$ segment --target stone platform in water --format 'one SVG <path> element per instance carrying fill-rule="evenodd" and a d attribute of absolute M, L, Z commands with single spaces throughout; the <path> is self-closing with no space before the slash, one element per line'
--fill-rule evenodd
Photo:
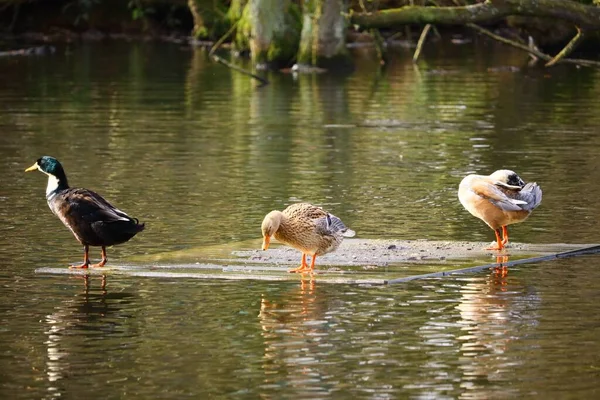
<path fill-rule="evenodd" d="M 388 240 L 346 239 L 336 252 L 318 258 L 314 279 L 320 282 L 354 284 L 381 284 L 398 283 L 421 278 L 444 276 L 455 273 L 468 273 L 494 267 L 499 263 L 510 266 L 530 262 L 541 262 L 563 257 L 600 252 L 600 246 L 589 244 L 513 244 L 502 252 L 483 250 L 490 244 L 482 243 L 416 240 Z M 66 267 L 36 269 L 36 273 L 46 274 L 97 275 L 121 275 L 135 277 L 164 278 L 287 281 L 307 280 L 310 275 L 288 273 L 289 269 L 299 265 L 301 253 L 293 249 L 275 245 L 267 251 L 257 250 L 242 250 L 260 246 L 260 242 L 251 241 L 233 244 L 228 247 L 197 249 L 159 254 L 137 259 L 135 265 L 113 265 L 85 270 L 70 269 Z"/>

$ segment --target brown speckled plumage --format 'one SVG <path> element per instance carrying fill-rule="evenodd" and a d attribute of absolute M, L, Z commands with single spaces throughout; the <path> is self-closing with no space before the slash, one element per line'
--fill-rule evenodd
<path fill-rule="evenodd" d="M 308 203 L 299 203 L 288 206 L 284 211 L 273 211 L 266 215 L 261 226 L 264 239 L 263 249 L 267 249 L 272 235 L 279 241 L 303 252 L 303 259 L 301 267 L 297 272 L 306 271 L 305 255 L 313 256 L 312 264 L 314 268 L 314 257 L 323 255 L 336 250 L 341 243 L 344 237 L 354 237 L 354 232 L 346 227 L 340 219 L 320 208 Z"/>

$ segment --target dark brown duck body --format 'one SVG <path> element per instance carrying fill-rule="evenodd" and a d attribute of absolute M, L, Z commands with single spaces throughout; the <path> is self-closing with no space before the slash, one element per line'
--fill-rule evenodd
<path fill-rule="evenodd" d="M 76 238 L 84 247 L 84 264 L 72 267 L 87 268 L 90 263 L 89 258 L 89 246 L 97 246 L 102 247 L 102 260 L 93 266 L 103 267 L 107 262 L 106 247 L 126 242 L 144 229 L 145 225 L 112 205 L 100 195 L 90 190 L 82 188 L 70 188 L 64 170 L 58 160 L 46 155 L 25 171 L 38 170 L 48 175 L 48 185 L 46 191 L 46 196 L 48 204 L 53 213 L 69 228 Z"/>
<path fill-rule="evenodd" d="M 145 225 L 116 208 L 98 194 L 90 190 L 82 188 L 70 188 L 59 192 L 47 200 L 49 207 L 73 233 L 76 238 L 82 245 L 93 246 L 110 246 L 125 243 L 144 229 Z"/>

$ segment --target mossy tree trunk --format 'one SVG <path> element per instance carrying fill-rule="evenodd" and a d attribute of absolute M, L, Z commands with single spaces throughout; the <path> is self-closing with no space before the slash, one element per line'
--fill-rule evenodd
<path fill-rule="evenodd" d="M 297 7 L 289 0 L 248 0 L 239 22 L 235 42 L 238 49 L 248 46 L 253 63 L 259 68 L 272 67 L 277 68 L 289 65 L 296 55 L 300 36 L 300 24 Z"/>
<path fill-rule="evenodd" d="M 192 32 L 192 37 L 199 39 L 206 38 L 208 35 L 208 30 L 205 24 L 204 19 L 200 11 L 198 4 L 198 0 L 188 0 L 188 7 L 193 17 L 194 25 Z"/>
<path fill-rule="evenodd" d="M 219 38 L 227 30 L 228 20 L 225 14 L 227 9 L 225 4 L 219 0 L 188 0 L 188 7 L 193 17 L 194 25 L 192 32 L 192 36 L 197 39 Z"/>
<path fill-rule="evenodd" d="M 297 64 L 323 67 L 347 66 L 352 64 L 346 47 L 346 34 L 347 22 L 345 16 L 348 10 L 347 0 L 305 0 L 303 10 L 303 24 L 301 36 L 300 47 L 297 58 Z"/>
<path fill-rule="evenodd" d="M 242 19 L 246 5 L 249 0 L 231 0 L 231 1 L 226 17 L 231 27 L 235 24 L 239 24 L 235 31 L 236 33 L 232 39 L 232 49 L 239 54 L 249 54 L 250 50 L 249 43 L 249 38 L 244 35 L 244 22 Z"/>
<path fill-rule="evenodd" d="M 232 25 L 238 21 L 241 17 L 245 6 L 249 0 L 231 0 L 229 8 L 227 12 L 227 19 L 230 23 Z"/>

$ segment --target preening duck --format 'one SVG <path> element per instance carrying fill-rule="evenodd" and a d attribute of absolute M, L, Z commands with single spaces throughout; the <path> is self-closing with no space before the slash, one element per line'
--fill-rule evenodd
<path fill-rule="evenodd" d="M 489 250 L 502 250 L 509 241 L 507 225 L 523 222 L 542 201 L 542 189 L 535 183 L 526 183 L 512 170 L 498 170 L 488 176 L 480 175 L 468 175 L 460 182 L 458 196 L 461 203 L 471 214 L 485 222 L 495 233 L 497 245 L 489 248 Z"/>
<path fill-rule="evenodd" d="M 86 268 L 90 265 L 89 254 L 89 246 L 102 246 L 102 258 L 100 263 L 92 265 L 92 267 L 102 267 L 107 263 L 106 247 L 126 242 L 144 229 L 145 225 L 113 206 L 98 194 L 90 190 L 81 188 L 70 188 L 63 168 L 59 161 L 52 157 L 44 156 L 37 160 L 35 164 L 25 170 L 26 172 L 38 170 L 48 176 L 48 183 L 46 191 L 47 202 L 52 212 L 69 228 L 76 238 L 84 247 L 84 260 L 82 265 L 70 266 L 74 268 Z"/>
<path fill-rule="evenodd" d="M 261 227 L 263 239 L 262 249 L 267 251 L 272 235 L 279 241 L 292 247 L 302 252 L 301 265 L 297 268 L 290 270 L 290 272 L 310 272 L 314 271 L 316 257 L 335 251 L 341 243 L 344 237 L 353 237 L 356 233 L 345 226 L 343 222 L 337 217 L 320 208 L 308 203 L 298 203 L 291 205 L 282 211 L 272 211 L 265 216 Z M 313 256 L 309 267 L 306 259 L 307 254 Z"/>

